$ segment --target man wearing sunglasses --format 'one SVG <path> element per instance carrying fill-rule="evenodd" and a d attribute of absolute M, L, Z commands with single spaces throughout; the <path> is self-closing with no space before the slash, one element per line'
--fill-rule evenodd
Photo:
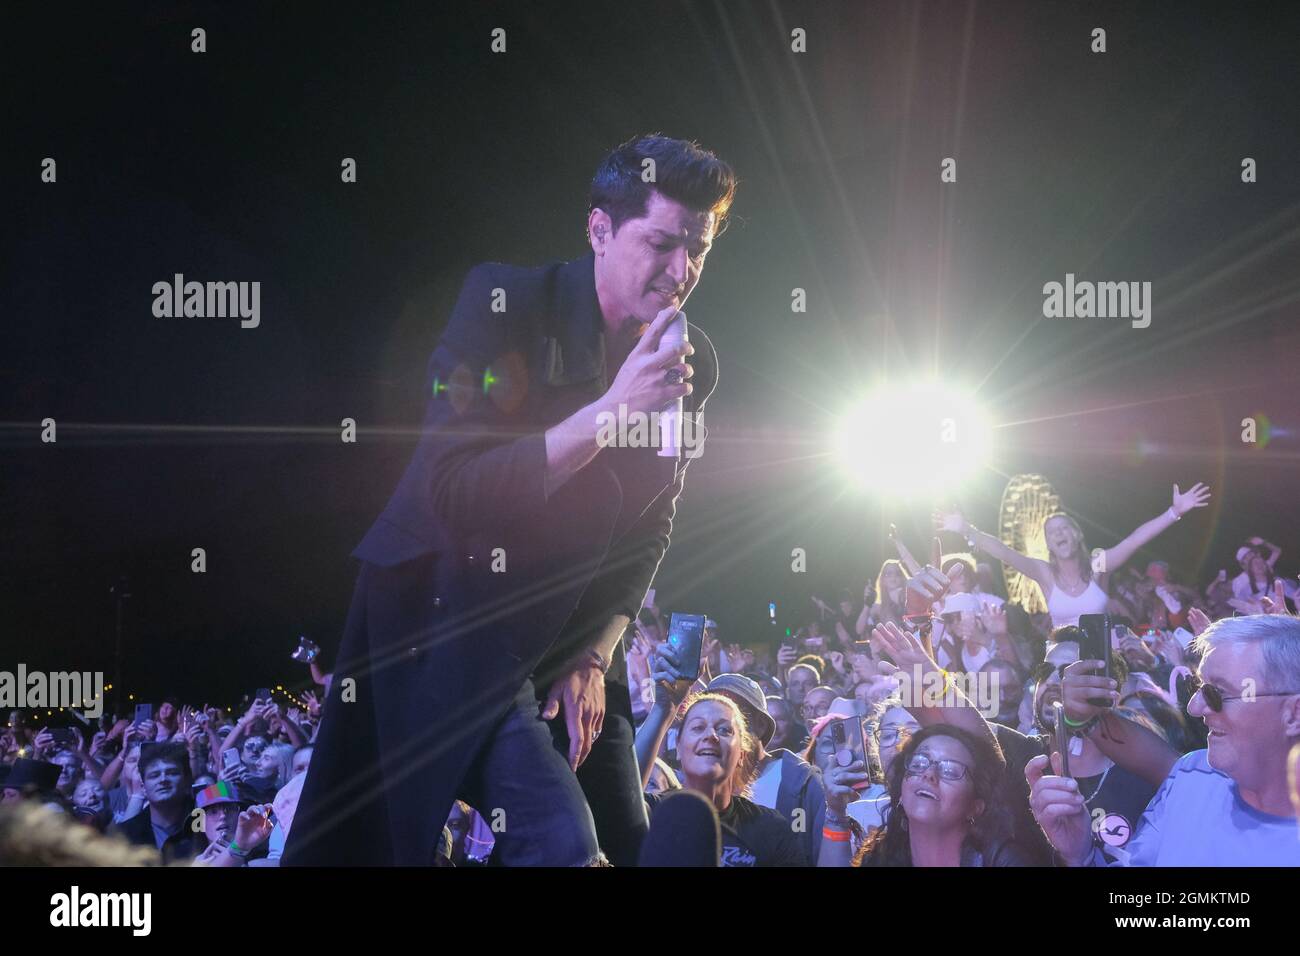
<path fill-rule="evenodd" d="M 1254 615 L 1217 621 L 1201 635 L 1200 684 L 1187 706 L 1189 715 L 1204 720 L 1208 733 L 1207 748 L 1176 758 L 1118 862 L 1136 866 L 1300 866 L 1297 818 L 1288 790 L 1287 755 L 1300 736 L 1300 619 L 1287 615 Z M 1074 780 L 1060 775 L 1059 756 L 1052 756 L 1052 773 L 1047 773 L 1047 757 L 1038 757 L 1026 767 L 1034 816 L 1058 852 L 1070 865 L 1100 865 L 1106 861 L 1093 842 L 1091 821 Z M 1087 702 L 1089 698 L 1113 697 L 1105 678 L 1084 676 L 1082 663 L 1066 670 L 1066 709 L 1071 721 L 1093 721 L 1090 735 L 1103 750 L 1114 750 L 1114 740 L 1142 741 L 1138 726 Z"/>

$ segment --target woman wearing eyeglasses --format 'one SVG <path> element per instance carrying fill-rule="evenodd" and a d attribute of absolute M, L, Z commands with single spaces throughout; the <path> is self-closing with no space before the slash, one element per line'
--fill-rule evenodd
<path fill-rule="evenodd" d="M 993 743 L 950 725 L 934 724 L 913 734 L 890 767 L 888 782 L 891 808 L 883 826 L 870 833 L 850 862 L 855 866 L 1009 866 L 1026 864 L 1011 842 L 1010 818 L 1001 793 L 1005 759 Z M 819 866 L 846 865 L 849 824 L 839 805 L 846 789 L 862 775 L 851 766 L 828 774 L 826 785 L 828 810 Z M 836 830 L 845 835 L 840 839 L 830 835 Z"/>

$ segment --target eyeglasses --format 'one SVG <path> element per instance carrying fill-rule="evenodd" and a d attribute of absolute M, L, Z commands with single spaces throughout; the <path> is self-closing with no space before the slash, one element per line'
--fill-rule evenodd
<path fill-rule="evenodd" d="M 1191 675 L 1187 681 L 1187 687 L 1190 692 L 1188 701 L 1199 692 L 1209 708 L 1216 713 L 1222 712 L 1224 703 L 1239 700 L 1251 700 L 1264 697 L 1280 697 L 1291 696 L 1300 692 L 1292 691 L 1286 692 L 1256 693 L 1247 695 L 1225 696 L 1216 685 L 1205 683 L 1198 675 Z"/>
<path fill-rule="evenodd" d="M 949 759 L 935 760 L 925 753 L 917 752 L 911 757 L 906 766 L 908 776 L 920 776 L 925 774 L 932 765 L 937 765 L 942 779 L 953 782 L 963 779 L 967 775 L 969 768 L 964 764 L 958 761 Z"/>
<path fill-rule="evenodd" d="M 915 732 L 915 728 L 905 726 L 898 726 L 882 730 L 879 735 L 879 741 L 881 745 L 888 746 L 892 746 L 901 740 L 911 736 L 911 734 Z"/>

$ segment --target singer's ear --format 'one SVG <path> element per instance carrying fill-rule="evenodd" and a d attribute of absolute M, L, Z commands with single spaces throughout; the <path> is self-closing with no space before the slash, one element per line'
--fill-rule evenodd
<path fill-rule="evenodd" d="M 612 221 L 608 213 L 598 207 L 591 210 L 588 222 L 588 231 L 589 239 L 592 249 L 599 255 L 603 255 L 608 241 L 613 236 Z"/>

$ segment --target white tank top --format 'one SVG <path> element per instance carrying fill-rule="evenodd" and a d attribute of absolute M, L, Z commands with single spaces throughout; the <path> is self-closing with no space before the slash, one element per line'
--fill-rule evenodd
<path fill-rule="evenodd" d="M 1054 628 L 1069 625 L 1077 625 L 1080 614 L 1096 614 L 1104 612 L 1108 602 L 1106 594 L 1098 585 L 1095 578 L 1090 578 L 1087 588 L 1078 597 L 1071 596 L 1062 588 L 1054 585 L 1047 601 L 1048 609 Z"/>

